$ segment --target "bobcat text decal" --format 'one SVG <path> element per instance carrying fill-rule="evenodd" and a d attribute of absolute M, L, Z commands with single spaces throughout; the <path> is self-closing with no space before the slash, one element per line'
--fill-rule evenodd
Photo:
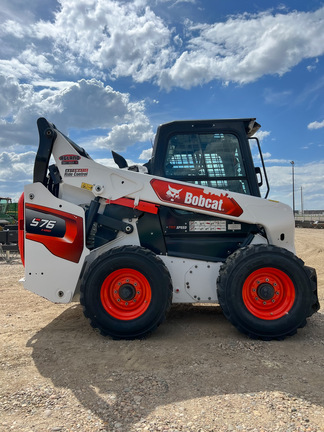
<path fill-rule="evenodd" d="M 151 182 L 152 187 L 159 198 L 161 200 L 165 202 L 175 202 L 175 203 L 193 208 L 199 208 L 217 213 L 225 214 L 238 217 L 244 212 L 237 202 L 226 194 L 217 195 L 212 193 L 205 193 L 203 188 L 191 186 L 186 186 L 166 181 L 154 179 Z"/>

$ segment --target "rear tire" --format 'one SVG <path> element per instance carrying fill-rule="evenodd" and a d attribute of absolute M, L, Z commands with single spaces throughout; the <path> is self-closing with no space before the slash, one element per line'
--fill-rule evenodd
<path fill-rule="evenodd" d="M 296 333 L 297 329 L 305 326 L 307 317 L 311 315 L 314 301 L 314 289 L 307 270 L 302 260 L 286 250 L 272 245 L 253 245 L 238 250 L 231 255 L 221 267 L 217 283 L 218 298 L 225 316 L 237 329 L 253 338 L 259 338 L 264 340 L 281 339 Z"/>
<path fill-rule="evenodd" d="M 115 339 L 128 339 L 143 338 L 153 331 L 163 322 L 170 307 L 172 298 L 172 288 L 170 275 L 162 260 L 149 250 L 136 246 L 125 246 L 112 249 L 95 260 L 91 265 L 85 276 L 80 289 L 80 299 L 85 316 L 89 318 L 92 326 L 99 329 L 103 335 L 109 335 Z"/>

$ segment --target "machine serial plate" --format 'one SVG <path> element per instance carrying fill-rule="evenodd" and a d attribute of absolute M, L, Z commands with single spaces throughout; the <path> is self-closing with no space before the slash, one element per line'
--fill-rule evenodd
<path fill-rule="evenodd" d="M 220 220 L 209 220 L 211 221 L 206 220 L 202 220 L 200 221 L 189 221 L 189 231 L 226 231 L 226 221 Z"/>

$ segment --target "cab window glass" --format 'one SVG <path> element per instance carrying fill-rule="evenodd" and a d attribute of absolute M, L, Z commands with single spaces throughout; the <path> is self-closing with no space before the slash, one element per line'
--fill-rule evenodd
<path fill-rule="evenodd" d="M 223 134 L 180 134 L 172 136 L 168 143 L 167 152 L 164 169 L 166 177 L 187 181 L 193 183 L 227 190 L 242 193 L 249 193 L 247 180 L 241 153 L 238 138 L 233 134 Z"/>

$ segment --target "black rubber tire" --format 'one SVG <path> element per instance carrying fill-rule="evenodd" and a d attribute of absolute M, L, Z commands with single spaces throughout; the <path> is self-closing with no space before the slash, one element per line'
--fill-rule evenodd
<path fill-rule="evenodd" d="M 85 316 L 90 319 L 91 324 L 94 328 L 98 328 L 103 335 L 108 335 L 115 339 L 141 339 L 145 337 L 153 331 L 165 320 L 167 312 L 170 308 L 172 299 L 172 287 L 170 275 L 162 260 L 149 250 L 136 246 L 123 246 L 112 249 L 95 260 L 90 266 L 82 282 L 80 289 L 80 301 L 83 307 L 83 311 Z M 133 319 L 119 319 L 123 313 L 122 309 L 120 313 L 109 313 L 102 300 L 101 292 L 107 279 L 111 275 L 124 269 L 133 272 L 139 272 L 141 278 L 147 280 L 148 286 L 151 296 L 146 310 L 142 312 L 138 312 L 138 316 Z M 130 284 L 122 285 L 127 288 Z"/>
<path fill-rule="evenodd" d="M 296 333 L 297 329 L 305 326 L 307 317 L 317 310 L 316 303 L 316 276 L 304 265 L 303 261 L 285 249 L 270 245 L 251 245 L 238 250 L 231 255 L 222 266 L 217 281 L 217 287 L 218 299 L 225 316 L 237 329 L 251 337 L 266 340 L 276 339 L 280 340 Z M 290 296 L 291 302 L 284 315 L 274 319 L 266 317 L 262 310 L 264 304 L 276 301 L 274 289 L 269 283 L 270 293 L 269 298 L 260 301 L 256 314 L 253 309 L 253 297 L 250 303 L 243 299 L 243 292 L 247 292 L 245 288 L 249 283 L 252 274 L 261 274 L 270 267 L 274 272 L 289 278 L 287 284 L 282 284 L 281 291 L 284 299 L 286 288 L 295 294 Z M 256 303 L 261 299 L 255 296 Z"/>

